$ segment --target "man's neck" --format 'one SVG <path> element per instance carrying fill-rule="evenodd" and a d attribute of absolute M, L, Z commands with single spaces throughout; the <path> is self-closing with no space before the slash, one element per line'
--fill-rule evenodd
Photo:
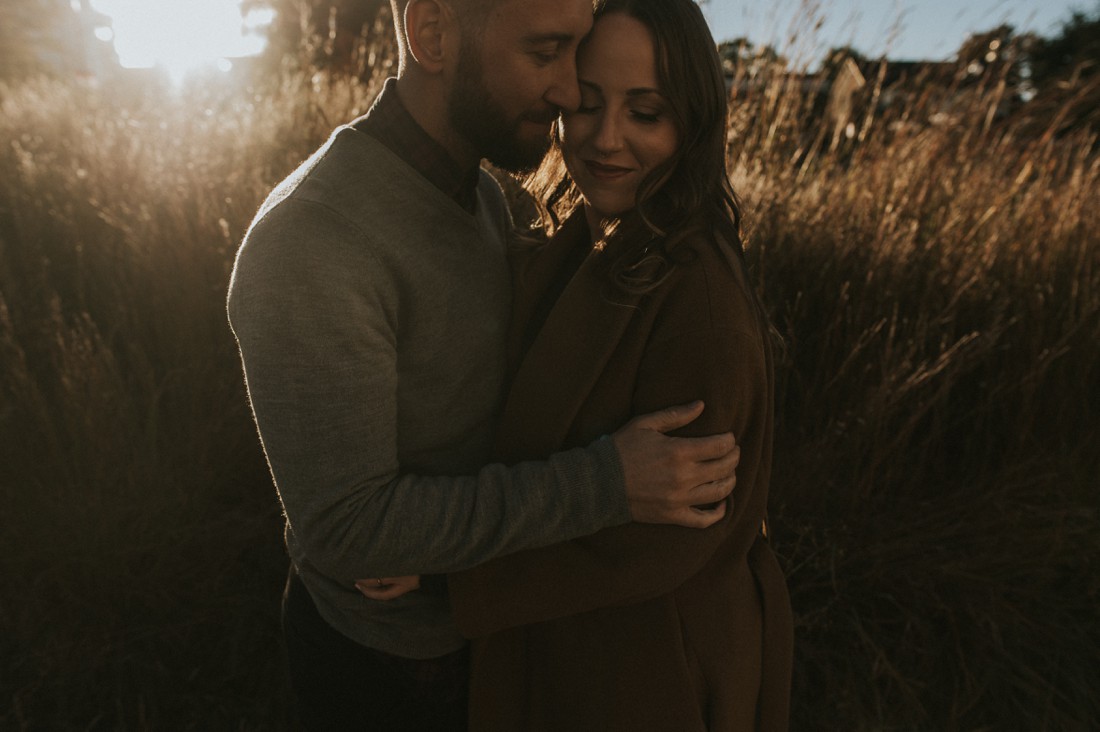
<path fill-rule="evenodd" d="M 448 122 L 446 95 L 443 88 L 433 79 L 429 81 L 421 80 L 411 74 L 406 74 L 398 78 L 396 88 L 399 97 L 403 105 L 419 126 L 434 140 L 444 148 L 457 165 L 464 170 L 473 170 L 480 166 L 481 156 L 470 144 L 467 140 L 453 129 Z"/>
<path fill-rule="evenodd" d="M 407 164 L 470 214 L 476 209 L 477 190 L 480 175 L 477 164 L 465 168 L 459 165 L 449 151 L 428 133 L 412 115 L 397 92 L 396 80 L 387 80 L 385 86 L 366 115 L 352 123 L 352 128 L 375 138 Z"/>

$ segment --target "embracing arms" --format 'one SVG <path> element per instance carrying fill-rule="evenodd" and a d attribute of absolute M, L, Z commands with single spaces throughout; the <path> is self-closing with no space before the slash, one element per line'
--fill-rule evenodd
<path fill-rule="evenodd" d="M 759 433 L 765 429 L 768 397 L 766 368 L 757 337 L 737 331 L 690 331 L 650 352 L 642 365 L 635 400 L 637 410 L 649 409 L 667 399 L 678 400 L 689 394 L 702 396 L 708 406 L 701 418 L 680 432 L 686 434 L 733 430 L 738 436 L 741 454 L 735 497 L 729 500 L 727 514 L 717 523 L 702 531 L 632 523 L 560 544 L 520 552 L 448 577 L 454 617 L 463 633 L 474 638 L 510 627 L 545 621 L 605 607 L 638 602 L 670 592 L 699 571 L 735 531 L 755 533 L 760 524 L 762 499 L 766 497 L 766 482 L 759 479 L 765 441 Z"/>
<path fill-rule="evenodd" d="M 263 221 L 241 251 L 230 292 L 229 317 L 238 341 L 255 418 L 293 537 L 314 568 L 348 587 L 358 578 L 458 571 L 508 553 L 562 541 L 635 519 L 703 526 L 722 518 L 692 510 L 691 505 L 718 501 L 729 492 L 736 455 L 732 437 L 726 433 L 692 444 L 664 437 L 652 425 L 630 426 L 612 438 L 538 462 L 480 467 L 476 464 L 454 476 L 431 471 L 411 472 L 402 461 L 401 430 L 409 417 L 400 411 L 397 390 L 404 297 L 400 281 L 387 277 L 386 268 L 362 253 L 362 234 L 337 215 L 309 210 L 309 246 L 303 246 L 301 232 L 275 216 Z M 476 412 L 459 411 L 425 422 L 426 441 L 420 453 L 445 452 L 485 425 Z M 476 399 L 477 373 L 443 386 L 452 392 L 440 396 L 440 413 L 460 399 Z M 688 422 L 694 415 L 690 409 L 654 418 L 671 426 Z M 288 201 L 282 205 L 289 210 L 318 207 L 310 202 Z M 456 340 L 433 345 L 443 354 L 461 345 Z"/>

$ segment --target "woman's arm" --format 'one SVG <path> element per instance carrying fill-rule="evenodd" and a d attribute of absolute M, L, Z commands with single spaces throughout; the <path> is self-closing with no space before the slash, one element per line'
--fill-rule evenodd
<path fill-rule="evenodd" d="M 568 542 L 498 558 L 471 570 L 449 575 L 450 596 L 457 625 L 467 636 L 476 637 L 515 626 L 551 620 L 600 608 L 637 602 L 668 593 L 699 571 L 736 527 L 751 522 L 759 526 L 760 516 L 750 515 L 745 509 L 760 502 L 750 500 L 750 491 L 767 489 L 756 479 L 766 441 L 758 434 L 768 423 L 768 373 L 759 337 L 742 329 L 696 326 L 648 350 L 639 369 L 633 407 L 637 414 L 681 401 L 701 399 L 708 405 L 703 415 L 680 434 L 693 436 L 732 430 L 743 449 L 736 484 L 725 518 L 706 530 L 691 530 L 673 526 L 628 524 Z"/>

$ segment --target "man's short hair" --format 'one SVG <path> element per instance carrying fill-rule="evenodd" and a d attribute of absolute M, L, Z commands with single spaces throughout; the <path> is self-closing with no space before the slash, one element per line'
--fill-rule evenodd
<path fill-rule="evenodd" d="M 454 10 L 458 18 L 460 26 L 464 33 L 471 33 L 473 38 L 478 38 L 488 16 L 491 10 L 503 0 L 445 0 Z M 399 46 L 401 66 L 403 69 L 408 48 L 406 34 L 404 26 L 404 11 L 410 0 L 390 0 L 396 36 Z"/>
<path fill-rule="evenodd" d="M 489 14 L 502 0 L 450 0 L 459 17 L 459 21 L 465 29 L 472 25 L 476 28 L 482 28 Z"/>

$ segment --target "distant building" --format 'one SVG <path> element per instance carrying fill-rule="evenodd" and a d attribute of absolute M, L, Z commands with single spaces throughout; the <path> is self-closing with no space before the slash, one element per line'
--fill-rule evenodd
<path fill-rule="evenodd" d="M 866 86 L 866 80 L 855 61 L 847 56 L 841 64 L 828 90 L 828 98 L 825 114 L 827 120 L 832 126 L 830 149 L 836 149 L 842 137 L 851 140 L 855 135 L 855 125 L 852 121 L 856 94 Z"/>

